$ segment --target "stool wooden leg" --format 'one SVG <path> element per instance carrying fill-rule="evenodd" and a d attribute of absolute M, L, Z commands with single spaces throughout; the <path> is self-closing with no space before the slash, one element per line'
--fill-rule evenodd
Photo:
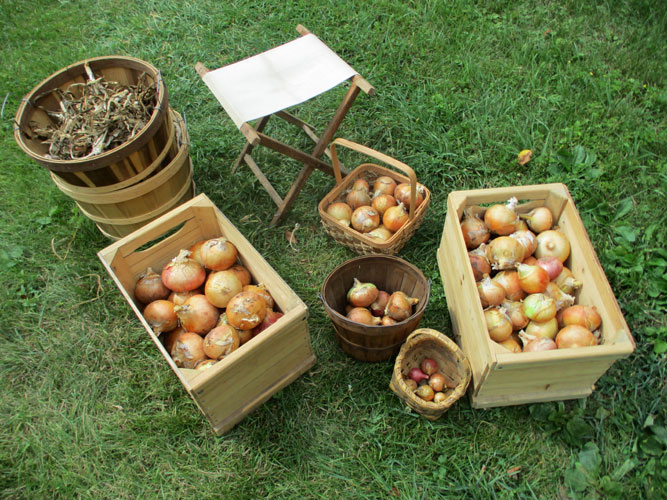
<path fill-rule="evenodd" d="M 254 146 L 248 142 L 246 143 L 237 159 L 233 165 L 231 171 L 233 175 L 241 162 L 245 160 L 246 155 L 250 155 L 252 150 L 253 150 Z M 262 132 L 266 126 L 271 115 L 269 115 L 260 119 L 256 127 L 255 126 L 255 131 Z"/>

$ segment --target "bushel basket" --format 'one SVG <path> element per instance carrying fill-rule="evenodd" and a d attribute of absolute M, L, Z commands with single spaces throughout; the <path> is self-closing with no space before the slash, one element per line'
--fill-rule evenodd
<path fill-rule="evenodd" d="M 443 334 L 435 330 L 426 328 L 419 328 L 409 335 L 396 358 L 389 388 L 396 394 L 411 408 L 430 420 L 436 420 L 443 414 L 460 398 L 465 394 L 471 378 L 471 368 L 467 359 L 456 343 Z M 419 367 L 424 358 L 432 358 L 438 363 L 438 372 L 457 384 L 455 388 L 446 388 L 446 399 L 438 403 L 424 400 L 415 394 L 407 385 L 405 381 L 411 368 Z"/>
<path fill-rule="evenodd" d="M 331 157 L 337 184 L 331 192 L 320 201 L 318 208 L 325 231 L 336 241 L 360 254 L 382 254 L 393 255 L 400 251 L 422 223 L 428 206 L 430 202 L 430 192 L 423 184 L 423 202 L 415 209 L 415 202 L 418 184 L 415 173 L 409 166 L 386 155 L 372 149 L 345 139 L 337 138 L 331 144 Z M 363 178 L 372 186 L 373 182 L 380 176 L 388 176 L 394 179 L 397 184 L 406 183 L 411 184 L 411 194 L 408 221 L 388 239 L 384 241 L 372 238 L 348 226 L 341 224 L 333 217 L 327 213 L 327 207 L 331 204 L 343 200 L 356 179 Z M 346 176 L 342 178 L 340 166 L 336 151 L 336 145 L 341 145 L 379 160 L 405 173 L 404 175 L 379 165 L 368 163 L 361 164 Z"/>

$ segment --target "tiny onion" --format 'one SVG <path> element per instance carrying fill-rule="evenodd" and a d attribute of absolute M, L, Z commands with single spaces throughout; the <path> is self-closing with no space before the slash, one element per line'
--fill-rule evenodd
<path fill-rule="evenodd" d="M 136 299 L 143 304 L 147 304 L 156 300 L 165 299 L 169 296 L 170 291 L 162 282 L 160 275 L 154 272 L 152 268 L 148 267 L 144 273 L 139 278 L 134 289 L 134 295 Z"/>
<path fill-rule="evenodd" d="M 202 266 L 195 260 L 191 258 L 188 250 L 182 249 L 175 258 L 165 265 L 161 273 L 161 279 L 165 286 L 171 290 L 177 292 L 184 292 L 196 289 L 202 285 L 206 278 L 206 272 Z"/>

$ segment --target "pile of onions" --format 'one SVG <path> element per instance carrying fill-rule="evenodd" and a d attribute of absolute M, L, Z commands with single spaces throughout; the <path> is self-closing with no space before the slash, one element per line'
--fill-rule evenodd
<path fill-rule="evenodd" d="M 448 390 L 455 389 L 457 385 L 456 381 L 451 378 L 442 371 L 435 359 L 431 358 L 423 358 L 419 365 L 412 368 L 407 373 L 403 373 L 403 380 L 406 386 L 419 397 L 425 401 L 431 401 L 435 403 L 442 403 L 448 398 Z"/>
<path fill-rule="evenodd" d="M 410 297 L 405 293 L 399 290 L 392 293 L 379 289 L 374 283 L 362 282 L 355 277 L 346 297 L 346 317 L 352 321 L 367 325 L 392 325 L 407 319 L 413 314 L 413 306 L 419 302 L 418 298 Z"/>
<path fill-rule="evenodd" d="M 600 336 L 601 318 L 595 307 L 576 303 L 576 294 L 582 284 L 566 266 L 571 250 L 567 237 L 554 225 L 556 221 L 550 209 L 544 205 L 523 213 L 516 198 L 512 198 L 506 203 L 497 203 L 485 208 L 474 206 L 465 208 L 461 217 L 460 226 L 476 285 L 490 340 L 501 345 L 510 352 L 530 352 L 597 345 Z"/>
<path fill-rule="evenodd" d="M 166 350 L 171 356 L 177 366 L 181 368 L 203 370 L 209 368 L 259 334 L 268 329 L 283 317 L 283 313 L 276 309 L 276 303 L 267 286 L 263 283 L 253 284 L 253 277 L 249 270 L 239 259 L 239 254 L 235 245 L 224 236 L 192 243 L 187 249 L 183 249 L 157 273 L 150 267 L 138 277 L 134 289 L 135 300 L 143 309 L 143 316 L 156 335 L 159 335 Z"/>

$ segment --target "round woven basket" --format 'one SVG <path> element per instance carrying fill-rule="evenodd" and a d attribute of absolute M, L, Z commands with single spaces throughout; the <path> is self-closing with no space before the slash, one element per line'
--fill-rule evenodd
<path fill-rule="evenodd" d="M 396 358 L 389 388 L 411 408 L 429 420 L 437 420 L 461 397 L 465 394 L 471 378 L 471 369 L 468 360 L 458 346 L 453 341 L 443 334 L 433 329 L 423 328 L 416 330 L 409 335 Z M 419 367 L 424 358 L 433 358 L 439 366 L 438 372 L 455 383 L 457 387 L 445 389 L 446 399 L 439 403 L 426 401 L 415 394 L 406 384 L 407 375 L 412 368 Z"/>
<path fill-rule="evenodd" d="M 407 336 L 418 327 L 429 299 L 430 283 L 419 269 L 405 260 L 390 255 L 366 255 L 348 260 L 333 270 L 325 280 L 320 294 L 320 298 L 328 315 L 332 322 L 340 345 L 344 352 L 360 361 L 375 362 L 388 360 L 396 356 Z M 346 296 L 353 283 L 355 277 L 363 282 L 374 283 L 379 289 L 391 293 L 400 290 L 412 297 L 419 299 L 411 317 L 394 325 L 384 326 L 370 326 L 351 321 L 344 315 L 347 302 Z"/>

